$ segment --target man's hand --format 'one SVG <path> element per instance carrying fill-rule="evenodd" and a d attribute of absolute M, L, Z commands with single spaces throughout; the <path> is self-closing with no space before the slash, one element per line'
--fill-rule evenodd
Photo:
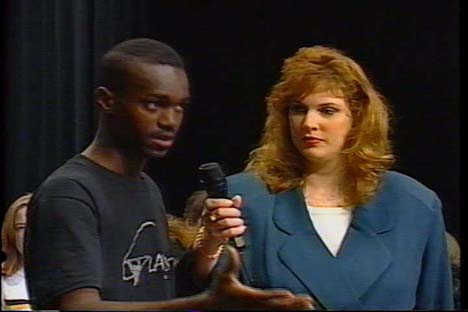
<path fill-rule="evenodd" d="M 239 253 L 231 246 L 226 244 L 224 253 L 227 253 L 227 262 L 224 267 L 214 272 L 213 281 L 207 293 L 207 297 L 208 309 L 218 309 L 261 310 L 286 310 L 313 309 L 313 300 L 308 296 L 297 296 L 288 291 L 282 290 L 263 290 L 257 289 L 241 284 L 237 278 L 240 266 Z"/>
<path fill-rule="evenodd" d="M 241 209 L 242 199 L 238 194 L 231 199 L 233 200 L 217 198 L 209 198 L 205 200 L 204 205 L 206 213 L 204 216 L 204 224 L 205 228 L 204 239 L 204 246 L 210 251 L 215 251 L 219 245 L 227 242 L 231 238 L 244 234 L 246 227 L 241 216 Z"/>

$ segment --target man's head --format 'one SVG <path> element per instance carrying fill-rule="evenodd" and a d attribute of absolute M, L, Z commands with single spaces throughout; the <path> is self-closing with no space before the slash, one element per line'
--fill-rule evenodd
<path fill-rule="evenodd" d="M 101 130 L 106 133 L 108 142 L 118 148 L 122 148 L 145 157 L 161 157 L 165 155 L 171 146 L 183 119 L 185 106 L 189 104 L 190 98 L 189 85 L 182 59 L 176 51 L 167 45 L 158 41 L 144 38 L 129 40 L 116 45 L 104 55 L 99 66 L 98 85 L 95 91 L 95 100 L 100 112 L 100 127 L 106 128 Z"/>

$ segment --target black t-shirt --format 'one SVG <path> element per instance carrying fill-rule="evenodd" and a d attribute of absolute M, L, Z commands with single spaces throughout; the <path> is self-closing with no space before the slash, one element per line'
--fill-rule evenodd
<path fill-rule="evenodd" d="M 59 168 L 46 179 L 35 193 L 28 214 L 28 222 L 25 245 L 25 267 L 30 295 L 34 305 L 39 308 L 50 306 L 60 295 L 75 289 L 89 287 L 99 289 L 102 300 L 123 301 L 151 301 L 171 299 L 175 296 L 174 269 L 177 259 L 171 255 L 165 211 L 159 188 L 145 173 L 138 178 L 132 178 L 116 174 L 102 167 L 81 155 L 77 155 Z"/>

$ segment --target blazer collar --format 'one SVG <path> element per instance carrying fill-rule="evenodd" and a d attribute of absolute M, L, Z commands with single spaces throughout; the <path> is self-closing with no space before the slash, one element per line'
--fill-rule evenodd
<path fill-rule="evenodd" d="M 350 227 L 337 257 L 333 257 L 328 251 L 315 230 L 308 214 L 301 190 L 297 189 L 276 195 L 273 214 L 274 224 L 281 230 L 289 234 L 278 250 L 278 256 L 286 266 L 327 309 L 359 309 L 361 303 L 360 298 L 365 292 L 379 277 L 391 263 L 392 257 L 390 252 L 380 239 L 379 234 L 391 230 L 393 224 L 386 206 L 378 198 L 367 205 L 356 208 Z"/>
<path fill-rule="evenodd" d="M 302 191 L 299 188 L 289 191 L 277 194 L 274 210 L 274 222 L 280 229 L 287 233 L 296 235 L 299 234 L 310 233 L 314 231 L 305 203 Z M 383 233 L 392 229 L 394 221 L 392 215 L 389 210 L 389 205 L 385 203 L 385 196 L 377 196 L 366 205 L 362 205 L 355 208 L 351 225 L 358 230 L 373 235 Z"/>

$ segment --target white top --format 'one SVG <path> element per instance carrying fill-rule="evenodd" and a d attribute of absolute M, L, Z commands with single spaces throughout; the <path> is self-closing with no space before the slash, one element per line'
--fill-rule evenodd
<path fill-rule="evenodd" d="M 333 256 L 336 256 L 351 222 L 352 216 L 352 210 L 348 208 L 338 207 L 317 207 L 307 206 L 309 215 L 316 231 Z"/>
<path fill-rule="evenodd" d="M 26 283 L 24 275 L 24 269 L 22 268 L 11 276 L 2 276 L 1 280 L 2 292 L 2 307 L 4 304 L 4 300 L 17 300 L 22 299 L 29 300 L 28 291 L 27 293 Z"/>

